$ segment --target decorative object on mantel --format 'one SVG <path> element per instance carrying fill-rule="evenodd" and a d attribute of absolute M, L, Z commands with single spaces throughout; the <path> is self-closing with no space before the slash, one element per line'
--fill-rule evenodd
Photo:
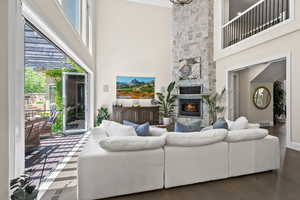
<path fill-rule="evenodd" d="M 179 70 L 178 68 L 177 74 L 179 78 L 179 80 L 196 80 L 201 79 L 201 57 L 195 57 L 193 58 L 183 59 L 179 60 Z"/>
<path fill-rule="evenodd" d="M 140 103 L 138 99 L 134 99 L 136 100 L 133 100 L 132 105 L 132 107 L 140 107 Z"/>
<path fill-rule="evenodd" d="M 225 93 L 225 87 L 220 94 L 216 92 L 210 95 L 203 95 L 202 98 L 205 104 L 207 104 L 208 108 L 209 116 L 209 122 L 210 124 L 214 124 L 217 120 L 218 114 L 223 113 L 225 109 L 225 107 L 220 105 L 220 101 L 221 101 Z"/>
<path fill-rule="evenodd" d="M 188 4 L 189 4 L 194 0 L 171 0 L 169 1 L 176 5 L 183 5 L 181 6 Z"/>
<path fill-rule="evenodd" d="M 150 99 L 154 98 L 155 94 L 155 78 L 151 77 L 133 77 L 121 76 L 117 76 L 117 80 L 116 86 L 117 84 L 117 89 L 116 93 L 117 95 L 117 99 Z"/>
<path fill-rule="evenodd" d="M 158 105 L 160 109 L 160 114 L 163 118 L 163 122 L 165 126 L 166 125 L 170 124 L 170 119 L 173 114 L 174 114 L 175 106 L 175 102 L 177 97 L 178 96 L 173 94 L 173 89 L 174 91 L 176 82 L 171 82 L 168 86 L 167 91 L 164 93 L 156 93 L 158 98 L 158 100 L 153 100 L 151 104 Z"/>

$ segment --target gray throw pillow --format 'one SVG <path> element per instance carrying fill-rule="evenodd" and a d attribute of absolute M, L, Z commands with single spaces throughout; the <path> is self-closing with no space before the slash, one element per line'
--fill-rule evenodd
<path fill-rule="evenodd" d="M 228 131 L 228 125 L 225 119 L 221 118 L 217 120 L 213 125 L 213 129 L 227 129 Z"/>

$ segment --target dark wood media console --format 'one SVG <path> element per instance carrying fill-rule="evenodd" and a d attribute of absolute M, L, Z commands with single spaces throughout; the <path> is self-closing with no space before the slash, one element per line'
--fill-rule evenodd
<path fill-rule="evenodd" d="M 124 119 L 125 120 L 135 123 L 140 124 L 147 122 L 148 122 L 152 125 L 160 124 L 159 123 L 159 107 L 155 106 L 135 107 L 127 107 L 113 106 L 113 109 L 112 120 L 118 122 L 122 123 Z"/>

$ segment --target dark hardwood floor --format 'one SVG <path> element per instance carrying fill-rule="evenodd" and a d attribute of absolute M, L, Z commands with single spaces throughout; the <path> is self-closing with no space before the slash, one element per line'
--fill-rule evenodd
<path fill-rule="evenodd" d="M 277 171 L 274 171 L 228 179 L 180 187 L 169 189 L 158 190 L 156 191 L 124 196 L 107 199 L 110 200 L 300 200 L 300 152 L 295 151 L 284 148 L 285 140 L 285 124 L 278 124 L 275 128 L 270 128 L 270 134 L 280 137 L 281 147 L 281 169 Z"/>

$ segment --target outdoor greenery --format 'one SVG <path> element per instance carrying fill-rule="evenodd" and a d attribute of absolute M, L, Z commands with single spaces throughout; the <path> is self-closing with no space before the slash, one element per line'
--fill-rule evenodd
<path fill-rule="evenodd" d="M 102 108 L 98 109 L 98 113 L 96 119 L 96 126 L 102 125 L 101 124 L 103 120 L 108 120 L 110 119 L 110 115 L 108 111 L 108 108 L 100 107 Z"/>
<path fill-rule="evenodd" d="M 283 83 L 279 81 L 275 81 L 277 82 L 274 82 L 274 107 L 273 105 L 274 113 L 273 111 L 274 117 L 274 121 L 275 125 L 277 121 L 277 118 L 281 116 L 286 114 L 285 103 L 285 96 L 286 94 L 284 89 L 283 88 Z"/>
<path fill-rule="evenodd" d="M 173 94 L 172 93 L 175 87 L 176 82 L 171 82 L 168 86 L 167 91 L 164 93 L 156 93 L 158 100 L 153 100 L 151 104 L 158 105 L 160 109 L 160 113 L 162 117 L 166 118 L 170 118 L 174 113 L 175 105 L 175 103 L 177 96 Z"/>
<path fill-rule="evenodd" d="M 46 91 L 46 77 L 44 73 L 35 71 L 34 69 L 30 67 L 26 67 L 25 70 L 25 81 L 24 85 L 25 85 L 24 91 L 26 94 L 31 93 L 45 93 Z"/>
<path fill-rule="evenodd" d="M 72 60 L 71 59 L 67 59 L 67 63 L 71 65 L 72 67 L 72 69 L 66 67 L 62 68 L 57 68 L 49 69 L 45 71 L 46 76 L 53 79 L 55 83 L 55 101 L 56 109 L 58 113 L 55 122 L 52 127 L 52 130 L 54 133 L 61 132 L 63 128 L 63 112 L 62 114 L 63 109 L 62 90 L 62 74 L 65 72 L 73 72 L 84 73 L 84 70 L 81 69 L 79 65 Z"/>
<path fill-rule="evenodd" d="M 19 177 L 11 180 L 10 183 L 11 197 L 10 195 L 11 200 L 33 200 L 37 199 L 38 191 L 35 185 L 32 185 L 32 182 L 29 175 L 22 175 Z"/>
<path fill-rule="evenodd" d="M 220 94 L 218 93 L 217 92 L 210 95 L 203 95 L 202 98 L 205 104 L 207 104 L 208 108 L 209 116 L 209 120 L 210 124 L 212 124 L 217 121 L 218 114 L 223 113 L 225 109 L 225 107 L 220 105 L 220 101 L 221 101 L 225 93 L 225 87 Z"/>

